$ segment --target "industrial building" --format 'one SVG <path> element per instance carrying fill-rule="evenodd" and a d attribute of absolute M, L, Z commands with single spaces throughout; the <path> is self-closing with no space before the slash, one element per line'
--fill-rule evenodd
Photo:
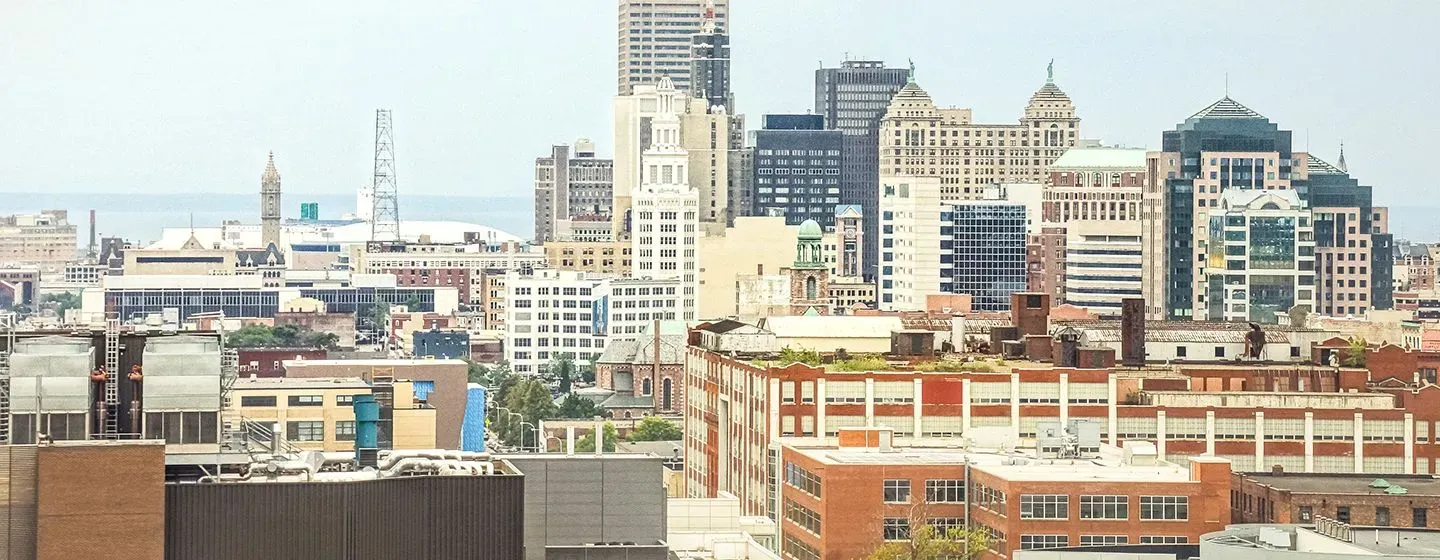
<path fill-rule="evenodd" d="M 1017 443 L 1032 440 L 1042 422 L 1087 419 L 1097 423 L 1103 442 L 1148 441 L 1156 446 L 1158 459 L 1182 464 L 1198 455 L 1228 459 L 1236 472 L 1262 471 L 1279 464 L 1286 472 L 1422 474 L 1436 472 L 1438 455 L 1431 444 L 1440 388 L 1422 374 L 1435 359 L 1384 347 L 1367 353 L 1377 370 L 1320 365 L 1326 352 L 1345 342 L 1324 331 L 1279 328 L 1264 331 L 1260 349 L 1248 330 L 1221 323 L 1104 321 L 1052 322 L 1042 294 L 1018 294 L 1008 326 L 988 326 L 989 344 L 1006 349 L 1006 363 L 952 354 L 935 358 L 941 335 L 970 342 L 979 335 L 967 319 L 955 321 L 948 332 L 904 329 L 899 317 L 777 317 L 758 327 L 730 321 L 698 324 L 692 331 L 686 362 L 686 489 L 689 496 L 711 496 L 724 490 L 741 498 L 746 514 L 775 514 L 768 497 L 778 473 L 775 442 L 783 437 L 835 438 L 841 429 L 867 426 L 892 428 L 898 440 L 968 437 L 976 429 L 1004 428 Z M 783 347 L 816 351 L 819 360 L 809 364 L 780 362 Z M 861 329 L 858 320 L 895 320 Z M 1262 359 L 1245 358 L 1247 349 L 1258 352 Z M 1128 306 L 1137 317 L 1141 306 Z"/>
<path fill-rule="evenodd" d="M 771 492 L 779 518 L 782 548 L 796 558 L 858 558 L 888 540 L 906 540 L 922 523 L 939 529 L 962 528 L 981 530 L 989 535 L 987 558 L 1006 558 L 1018 550 L 1093 544 L 1145 544 L 1197 542 L 1203 534 L 1221 529 L 1230 522 L 1230 473 L 1227 460 L 1211 457 L 1192 460 L 1187 467 L 1156 459 L 1153 445 L 1128 443 L 1124 450 L 1099 443 L 1097 426 L 1076 430 L 1081 423 L 1071 422 L 1068 427 L 1055 422 L 1042 428 L 1037 448 L 1019 449 L 976 431 L 960 446 L 940 440 L 899 442 L 890 428 L 841 428 L 837 439 L 781 438 L 777 460 L 784 466 L 780 485 Z"/>
<path fill-rule="evenodd" d="M 349 378 L 359 378 L 375 387 L 389 384 L 396 414 L 403 415 L 405 410 L 415 410 L 414 415 L 433 414 L 433 446 L 443 448 L 458 448 L 461 444 L 461 433 L 467 409 L 467 363 L 461 360 L 419 359 L 371 359 L 367 360 L 301 360 L 284 362 L 287 380 L 302 380 Z M 408 381 L 414 397 L 408 401 L 403 398 L 401 384 L 396 381 Z M 414 433 L 423 440 L 425 431 L 416 426 Z M 395 436 L 401 439 L 409 437 L 396 431 Z M 434 409 L 429 412 L 421 412 L 426 409 Z"/>
<path fill-rule="evenodd" d="M 382 405 L 379 445 L 383 449 L 431 449 L 436 447 L 436 408 L 415 397 L 414 382 L 403 380 L 348 378 L 238 378 L 229 409 L 249 421 L 269 426 L 273 433 L 282 434 L 286 443 L 300 450 L 337 451 L 354 450 L 357 422 L 353 405 L 356 395 L 369 395 Z"/>

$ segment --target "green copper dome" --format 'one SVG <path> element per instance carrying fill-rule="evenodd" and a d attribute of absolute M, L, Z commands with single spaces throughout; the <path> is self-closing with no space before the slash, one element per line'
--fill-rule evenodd
<path fill-rule="evenodd" d="M 823 231 L 820 225 L 816 221 L 807 219 L 799 226 L 798 239 L 807 240 L 820 240 L 823 236 Z"/>

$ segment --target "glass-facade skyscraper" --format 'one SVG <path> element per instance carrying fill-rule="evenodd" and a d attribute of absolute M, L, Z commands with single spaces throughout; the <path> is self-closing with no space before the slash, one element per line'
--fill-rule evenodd
<path fill-rule="evenodd" d="M 961 202 L 941 211 L 941 292 L 971 294 L 973 311 L 1009 311 L 1012 292 L 1024 292 L 1027 287 L 1026 253 L 1027 231 L 1027 209 L 1023 204 L 999 202 Z"/>
<path fill-rule="evenodd" d="M 908 69 L 886 68 L 883 61 L 847 61 L 838 68 L 820 68 L 815 73 L 815 113 L 824 117 L 826 128 L 841 131 L 843 136 L 840 203 L 860 205 L 864 216 L 863 227 L 865 278 L 875 279 L 878 248 L 878 196 L 879 164 L 878 129 L 892 98 L 908 81 L 910 76 Z"/>

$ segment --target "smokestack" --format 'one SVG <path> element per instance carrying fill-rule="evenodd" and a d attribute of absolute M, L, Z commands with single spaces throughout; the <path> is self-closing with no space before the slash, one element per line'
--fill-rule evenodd
<path fill-rule="evenodd" d="M 88 255 L 93 257 L 98 255 L 97 249 L 96 216 L 96 210 L 92 209 L 89 212 L 89 236 Z"/>
<path fill-rule="evenodd" d="M 1122 302 L 1121 329 L 1121 364 L 1128 367 L 1144 366 L 1146 353 L 1145 346 L 1145 300 L 1141 298 L 1123 298 Z"/>

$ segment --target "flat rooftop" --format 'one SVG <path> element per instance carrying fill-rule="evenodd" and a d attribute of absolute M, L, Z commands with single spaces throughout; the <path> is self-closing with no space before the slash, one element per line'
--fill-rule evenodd
<path fill-rule="evenodd" d="M 371 388 L 370 384 L 358 377 L 334 377 L 300 378 L 270 377 L 264 378 L 242 378 L 236 379 L 234 388 L 238 390 L 289 389 L 304 389 Z"/>
<path fill-rule="evenodd" d="M 466 365 L 465 361 L 457 359 L 360 359 L 354 360 L 312 359 L 302 359 L 300 360 L 287 360 L 283 362 L 286 367 L 297 366 L 355 366 L 359 367 L 368 366 L 388 367 L 401 366 L 424 365 Z"/>
<path fill-rule="evenodd" d="M 1344 539 L 1325 534 L 1316 526 L 1242 524 L 1229 526 L 1226 530 L 1202 536 L 1203 542 L 1216 546 L 1214 557 L 1229 558 L 1225 547 L 1293 552 L 1275 558 L 1298 558 L 1302 555 L 1319 560 L 1329 557 L 1350 559 L 1365 556 L 1380 558 L 1440 558 L 1440 531 L 1429 529 L 1349 526 L 1349 536 Z M 1288 534 L 1288 539 L 1278 541 L 1275 537 Z M 1296 537 L 1301 533 L 1306 536 L 1303 540 Z M 1241 557 L 1237 551 L 1234 556 Z"/>
<path fill-rule="evenodd" d="M 1361 494 L 1384 495 L 1387 487 L 1372 487 L 1383 481 L 1387 486 L 1397 485 L 1405 489 L 1408 496 L 1440 496 L 1440 477 L 1429 475 L 1395 475 L 1320 473 L 1281 473 L 1262 472 L 1258 473 L 1245 473 L 1244 478 L 1278 489 L 1287 490 L 1295 493 L 1336 494 Z"/>
<path fill-rule="evenodd" d="M 859 447 L 839 447 L 831 440 L 816 438 L 781 438 L 782 445 L 821 464 L 841 466 L 848 465 L 939 465 L 960 467 L 967 465 L 1006 480 L 1017 481 L 1044 481 L 1187 482 L 1191 480 L 1188 467 L 1161 461 L 1154 465 L 1129 465 L 1124 462 L 1122 449 L 1102 444 L 1099 457 L 1080 459 L 1041 459 L 1034 448 L 1023 448 L 1007 453 L 997 450 L 968 450 L 942 445 L 945 440 L 907 439 L 897 438 L 895 447 L 888 451 Z"/>

